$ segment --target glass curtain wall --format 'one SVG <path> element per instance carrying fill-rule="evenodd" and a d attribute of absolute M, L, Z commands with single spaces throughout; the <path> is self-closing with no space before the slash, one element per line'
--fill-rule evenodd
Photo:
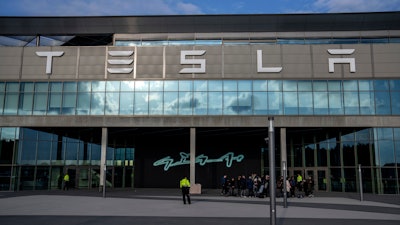
<path fill-rule="evenodd" d="M 288 166 L 292 168 L 290 176 L 296 176 L 295 171 L 300 171 L 304 176 L 307 170 L 326 171 L 326 176 L 320 179 L 322 183 L 316 185 L 328 185 L 326 190 L 336 192 L 360 192 L 359 182 L 358 167 L 361 166 L 362 171 L 363 191 L 368 193 L 385 194 L 400 194 L 399 180 L 400 140 L 400 128 L 366 128 L 353 130 L 343 129 L 327 129 L 320 132 L 304 129 L 298 132 L 288 129 Z"/>
<path fill-rule="evenodd" d="M 165 116 L 188 115 L 311 115 L 400 115 L 400 80 L 237 80 L 179 80 L 159 81 L 92 81 L 70 82 L 14 82 L 0 83 L 0 115 L 18 115 L 22 116 L 31 115 L 100 115 L 105 116 L 128 115 L 161 115 Z"/>

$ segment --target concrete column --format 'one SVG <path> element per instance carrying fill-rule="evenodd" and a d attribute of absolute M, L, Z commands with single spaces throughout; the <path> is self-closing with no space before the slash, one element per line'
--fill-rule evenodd
<path fill-rule="evenodd" d="M 197 184 L 196 181 L 195 171 L 196 157 L 196 128 L 190 128 L 190 182 L 191 184 L 190 189 L 190 193 L 193 194 L 201 194 L 201 184 Z"/>
<path fill-rule="evenodd" d="M 100 175 L 100 184 L 99 186 L 100 190 L 99 190 L 100 192 L 102 188 L 104 190 L 105 179 L 104 181 L 105 174 L 104 173 L 106 169 L 106 153 L 108 142 L 108 129 L 106 128 L 102 128 L 102 132 L 101 147 L 101 156 Z"/>
<path fill-rule="evenodd" d="M 283 167 L 282 162 L 287 162 L 287 153 L 286 136 L 286 128 L 280 128 L 280 134 L 281 156 L 281 173 L 283 176 Z"/>

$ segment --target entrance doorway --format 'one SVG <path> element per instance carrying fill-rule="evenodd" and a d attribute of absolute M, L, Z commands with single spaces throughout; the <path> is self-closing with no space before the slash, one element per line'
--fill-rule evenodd
<path fill-rule="evenodd" d="M 329 188 L 327 176 L 328 178 L 328 173 L 326 168 L 315 168 L 311 169 L 306 169 L 305 172 L 304 179 L 308 179 L 311 176 L 314 182 L 314 190 L 317 191 L 328 191 L 328 186 Z"/>

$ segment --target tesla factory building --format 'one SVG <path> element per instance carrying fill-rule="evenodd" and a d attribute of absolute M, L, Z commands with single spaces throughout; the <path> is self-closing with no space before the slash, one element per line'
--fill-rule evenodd
<path fill-rule="evenodd" d="M 316 192 L 363 192 L 377 194 L 400 194 L 400 12 L 375 13 L 222 15 L 83 17 L 0 17 L 0 191 L 40 190 L 61 189 L 63 175 L 69 173 L 72 187 L 82 189 L 100 188 L 104 185 L 111 188 L 178 188 L 181 177 L 188 176 L 194 185 L 205 189 L 220 188 L 221 177 L 225 174 L 229 177 L 270 174 L 269 151 L 275 151 L 275 167 L 276 177 L 282 176 L 286 164 L 288 177 L 300 175 L 314 180 Z M 269 124 L 273 117 L 275 149 L 269 149 Z"/>

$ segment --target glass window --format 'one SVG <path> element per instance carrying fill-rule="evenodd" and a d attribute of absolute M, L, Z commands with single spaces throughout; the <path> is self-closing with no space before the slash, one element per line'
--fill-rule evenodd
<path fill-rule="evenodd" d="M 106 82 L 104 81 L 92 81 L 92 92 L 104 92 L 105 90 Z"/>
<path fill-rule="evenodd" d="M 336 92 L 331 92 L 328 94 L 329 100 L 329 114 L 332 115 L 343 115 L 344 113 L 344 108 L 342 94 L 341 92 L 334 93 Z"/>
<path fill-rule="evenodd" d="M 267 91 L 267 86 L 268 84 L 266 80 L 254 80 L 253 83 L 253 91 Z"/>
<path fill-rule="evenodd" d="M 134 114 L 137 115 L 147 115 L 149 110 L 148 107 L 148 93 L 146 92 L 135 92 L 134 107 Z"/>
<path fill-rule="evenodd" d="M 47 112 L 48 115 L 58 115 L 60 114 L 62 99 L 61 101 L 62 97 L 61 92 L 59 93 L 50 93 L 49 100 L 49 104 Z"/>
<path fill-rule="evenodd" d="M 209 92 L 210 91 L 222 91 L 222 81 L 218 80 L 212 80 L 208 81 Z"/>
<path fill-rule="evenodd" d="M 314 167 L 315 165 L 314 153 L 315 151 L 315 144 L 308 144 L 307 146 L 306 144 L 304 151 L 305 149 L 305 166 L 308 167 Z"/>
<path fill-rule="evenodd" d="M 19 83 L 9 82 L 11 83 L 7 83 L 6 86 L 6 92 L 19 92 L 20 86 L 20 84 Z"/>
<path fill-rule="evenodd" d="M 251 115 L 252 113 L 252 93 L 250 92 L 241 92 L 239 93 L 238 94 L 238 100 L 237 113 L 241 115 Z"/>
<path fill-rule="evenodd" d="M 297 92 L 284 92 L 283 94 L 284 112 L 285 115 L 298 115 L 298 105 Z"/>
<path fill-rule="evenodd" d="M 339 168 L 332 168 L 330 171 L 331 177 L 330 175 L 331 181 L 331 190 L 335 192 L 342 192 L 343 188 L 342 189 L 342 184 L 345 183 L 345 180 L 341 173 L 341 169 Z"/>
<path fill-rule="evenodd" d="M 282 91 L 282 81 L 278 80 L 269 80 L 268 83 L 268 91 Z"/>
<path fill-rule="evenodd" d="M 223 92 L 223 104 L 224 102 L 223 110 L 223 114 L 226 115 L 234 115 L 238 114 L 239 111 L 238 102 L 237 92 Z"/>
<path fill-rule="evenodd" d="M 394 165 L 395 163 L 394 156 L 393 129 L 391 128 L 376 128 L 377 134 L 378 145 L 380 160 L 380 165 L 383 166 L 387 166 L 392 164 Z"/>
<path fill-rule="evenodd" d="M 179 86 L 179 91 L 193 91 L 193 89 L 192 85 L 193 85 L 192 81 L 188 81 L 180 80 L 179 82 L 178 80 Z"/>
<path fill-rule="evenodd" d="M 329 147 L 328 146 L 328 142 L 326 141 L 322 141 L 317 144 L 318 149 L 317 150 L 317 166 L 327 166 L 327 156 Z"/>
<path fill-rule="evenodd" d="M 77 86 L 78 86 L 76 82 L 65 82 L 64 84 L 63 91 L 66 92 L 74 92 L 74 94 L 77 90 Z"/>
<path fill-rule="evenodd" d="M 77 96 L 76 92 L 68 93 L 70 92 L 64 92 L 63 95 L 62 103 L 62 107 L 61 111 L 63 115 L 74 115 L 75 113 L 76 102 Z"/>
<path fill-rule="evenodd" d="M 22 83 L 20 84 L 21 90 L 19 91 L 24 92 L 34 92 L 34 83 Z"/>
<path fill-rule="evenodd" d="M 178 81 L 164 81 L 164 91 L 178 91 Z"/>
<path fill-rule="evenodd" d="M 91 164 L 94 165 L 100 165 L 101 157 L 101 145 L 97 144 L 89 144 L 90 148 L 91 156 Z"/>
<path fill-rule="evenodd" d="M 390 86 L 390 90 L 394 91 L 392 90 L 400 91 L 400 80 L 390 80 L 389 82 Z"/>
<path fill-rule="evenodd" d="M 268 97 L 267 92 L 253 92 L 253 106 L 254 114 L 257 115 L 267 115 L 268 107 Z"/>
<path fill-rule="evenodd" d="M 91 98 L 91 107 L 90 114 L 93 115 L 104 115 L 105 107 L 105 93 L 103 92 L 93 92 Z"/>
<path fill-rule="evenodd" d="M 376 91 L 375 94 L 375 100 L 376 114 L 379 115 L 388 115 L 391 113 L 390 102 L 390 96 L 389 92 L 380 92 Z"/>
<path fill-rule="evenodd" d="M 400 115 L 400 92 L 393 92 L 395 91 L 391 92 L 391 109 L 392 115 Z"/>
<path fill-rule="evenodd" d="M 297 91 L 297 81 L 284 80 L 283 83 L 283 91 Z"/>
<path fill-rule="evenodd" d="M 207 115 L 207 92 L 194 92 L 193 103 L 194 110 L 193 113 L 195 115 Z"/>
<path fill-rule="evenodd" d="M 20 184 L 19 188 L 21 189 L 19 190 L 32 190 L 34 189 L 35 177 L 35 167 L 33 166 L 22 166 L 21 169 Z"/>
<path fill-rule="evenodd" d="M 369 80 L 362 80 L 358 81 L 359 83 L 359 90 L 362 91 L 372 91 L 374 90 L 373 86 L 373 82 Z"/>
<path fill-rule="evenodd" d="M 90 103 L 91 99 L 90 97 L 90 93 L 81 92 L 83 93 L 78 93 L 77 99 L 77 103 L 76 114 L 79 115 L 89 115 L 90 109 Z"/>
<path fill-rule="evenodd" d="M 107 92 L 106 95 L 105 113 L 107 115 L 118 115 L 120 106 L 119 104 L 120 100 L 119 101 L 120 93 L 121 92 Z"/>
<path fill-rule="evenodd" d="M 356 140 L 357 156 L 358 164 L 360 164 L 363 166 L 371 166 L 371 162 L 372 160 L 370 156 L 370 145 L 371 141 L 372 141 L 370 137 L 371 135 L 371 130 L 369 129 L 365 129 L 355 132 L 356 136 Z"/>
<path fill-rule="evenodd" d="M 374 93 L 372 92 L 361 92 L 359 93 L 360 97 L 360 113 L 363 115 L 371 115 L 375 114 L 374 99 Z"/>
<path fill-rule="evenodd" d="M 149 114 L 152 115 L 162 115 L 163 111 L 163 92 L 150 92 L 149 97 Z"/>
<path fill-rule="evenodd" d="M 326 81 L 313 81 L 313 90 L 316 91 L 327 91 L 327 85 Z"/>
<path fill-rule="evenodd" d="M 358 92 L 344 92 L 344 98 L 345 114 L 348 115 L 355 115 L 359 114 L 359 103 Z"/>
<path fill-rule="evenodd" d="M 5 102 L 4 111 L 4 115 L 15 115 L 17 114 L 18 104 L 18 93 L 6 93 Z"/>
<path fill-rule="evenodd" d="M 227 92 L 230 91 L 237 91 L 237 81 L 233 80 L 224 80 L 223 83 L 223 91 Z"/>
<path fill-rule="evenodd" d="M 78 162 L 77 161 L 79 143 L 78 140 L 71 138 L 67 137 L 63 137 L 63 144 L 65 155 L 65 164 L 68 165 L 77 165 Z"/>
<path fill-rule="evenodd" d="M 375 91 L 379 90 L 384 91 L 388 91 L 389 89 L 389 84 L 387 80 L 376 80 L 372 81 L 374 82 L 374 89 Z"/>
<path fill-rule="evenodd" d="M 294 166 L 297 167 L 301 167 L 303 166 L 302 159 L 303 161 L 302 146 L 299 145 L 295 145 L 294 148 Z"/>
<path fill-rule="evenodd" d="M 5 97 L 4 93 L 0 92 L 0 115 L 4 114 L 3 113 L 4 105 Z"/>
<path fill-rule="evenodd" d="M 37 132 L 31 129 L 22 129 L 22 143 L 18 146 L 19 148 L 19 154 L 17 154 L 21 157 L 19 163 L 20 164 L 24 164 L 35 165 L 36 161 L 36 155 L 37 145 L 36 147 L 37 141 Z"/>
<path fill-rule="evenodd" d="M 134 81 L 122 81 L 121 83 L 121 87 L 120 87 L 122 92 L 132 92 L 134 91 L 135 83 Z"/>
<path fill-rule="evenodd" d="M 120 81 L 107 81 L 106 84 L 106 91 L 109 92 L 119 92 L 120 90 Z"/>
<path fill-rule="evenodd" d="M 315 92 L 313 93 L 314 107 L 314 114 L 319 115 L 328 115 L 329 108 L 328 103 L 328 93 L 326 92 Z"/>
<path fill-rule="evenodd" d="M 119 110 L 120 110 L 119 114 L 122 115 L 133 115 L 133 111 L 134 107 L 133 102 L 134 104 L 134 94 L 130 92 L 122 92 L 120 93 L 119 106 Z"/>
<path fill-rule="evenodd" d="M 345 80 L 347 81 L 343 81 L 343 90 L 346 91 L 358 91 L 358 84 L 357 80 Z"/>
<path fill-rule="evenodd" d="M 350 134 L 346 134 L 341 137 L 343 152 L 343 160 L 344 166 L 355 166 L 355 149 L 354 144 L 355 140 L 354 133 L 348 133 Z"/>
<path fill-rule="evenodd" d="M 41 132 L 39 130 L 38 135 L 38 143 L 37 141 L 38 146 L 37 159 L 38 160 L 37 164 L 40 165 L 49 165 L 50 163 L 50 156 L 52 148 L 52 140 L 53 136 L 51 133 Z"/>
<path fill-rule="evenodd" d="M 340 152 L 340 147 L 337 141 L 336 142 L 336 138 L 332 138 L 328 140 L 327 140 L 329 148 L 330 156 L 330 165 L 333 166 L 339 166 L 341 165 Z"/>
<path fill-rule="evenodd" d="M 298 91 L 312 91 L 312 82 L 310 81 L 298 81 Z"/>
<path fill-rule="evenodd" d="M 147 92 L 149 89 L 149 81 L 135 81 L 135 91 L 140 92 L 138 91 L 142 91 Z"/>
<path fill-rule="evenodd" d="M 223 104 L 222 97 L 222 92 L 209 92 L 208 95 L 209 95 L 208 100 L 209 101 L 208 106 L 208 114 L 211 115 L 222 115 L 222 108 Z"/>
<path fill-rule="evenodd" d="M 331 91 L 342 91 L 342 82 L 340 81 L 328 81 L 328 90 Z"/>
<path fill-rule="evenodd" d="M 298 93 L 299 97 L 299 114 L 302 115 L 312 115 L 313 113 L 313 97 L 312 92 L 300 92 Z"/>
<path fill-rule="evenodd" d="M 397 185 L 396 174 L 396 169 L 394 168 L 383 168 L 381 169 L 382 175 L 382 179 L 383 193 L 386 194 L 397 194 L 399 189 L 398 189 Z"/>
<path fill-rule="evenodd" d="M 150 91 L 163 91 L 163 81 L 150 81 Z"/>
<path fill-rule="evenodd" d="M 252 81 L 248 80 L 239 80 L 238 83 L 238 91 L 252 91 Z"/>
<path fill-rule="evenodd" d="M 35 92 L 45 92 L 47 93 L 49 89 L 49 83 L 45 82 L 39 82 L 35 84 Z"/>
<path fill-rule="evenodd" d="M 192 115 L 192 109 L 193 99 L 192 92 L 179 92 L 179 107 L 178 114 L 181 115 Z"/>
<path fill-rule="evenodd" d="M 48 94 L 46 93 L 35 93 L 34 98 L 34 104 L 33 111 L 33 115 L 45 115 L 46 113 L 48 97 Z"/>
<path fill-rule="evenodd" d="M 33 93 L 21 93 L 20 96 L 19 107 L 18 111 L 18 115 L 30 115 L 32 114 L 33 104 Z"/>
<path fill-rule="evenodd" d="M 60 82 L 53 82 L 51 83 L 50 84 L 50 91 L 53 92 L 62 92 L 62 83 Z"/>
<path fill-rule="evenodd" d="M 282 115 L 283 113 L 282 92 L 268 92 L 268 114 L 271 115 Z"/>
<path fill-rule="evenodd" d="M 0 82 L 0 92 L 4 92 L 5 90 L 5 86 L 6 86 L 4 82 Z"/>
<path fill-rule="evenodd" d="M 174 91 L 176 92 L 169 91 L 171 92 L 164 92 L 164 102 L 163 100 L 164 105 L 163 107 L 164 111 L 164 115 L 177 115 L 178 113 L 178 93 L 180 92 Z"/>
<path fill-rule="evenodd" d="M 91 92 L 91 82 L 87 81 L 85 82 L 78 82 L 78 92 Z"/>
<path fill-rule="evenodd" d="M 208 89 L 208 85 L 206 80 L 195 80 L 194 83 L 194 91 L 207 91 Z"/>

